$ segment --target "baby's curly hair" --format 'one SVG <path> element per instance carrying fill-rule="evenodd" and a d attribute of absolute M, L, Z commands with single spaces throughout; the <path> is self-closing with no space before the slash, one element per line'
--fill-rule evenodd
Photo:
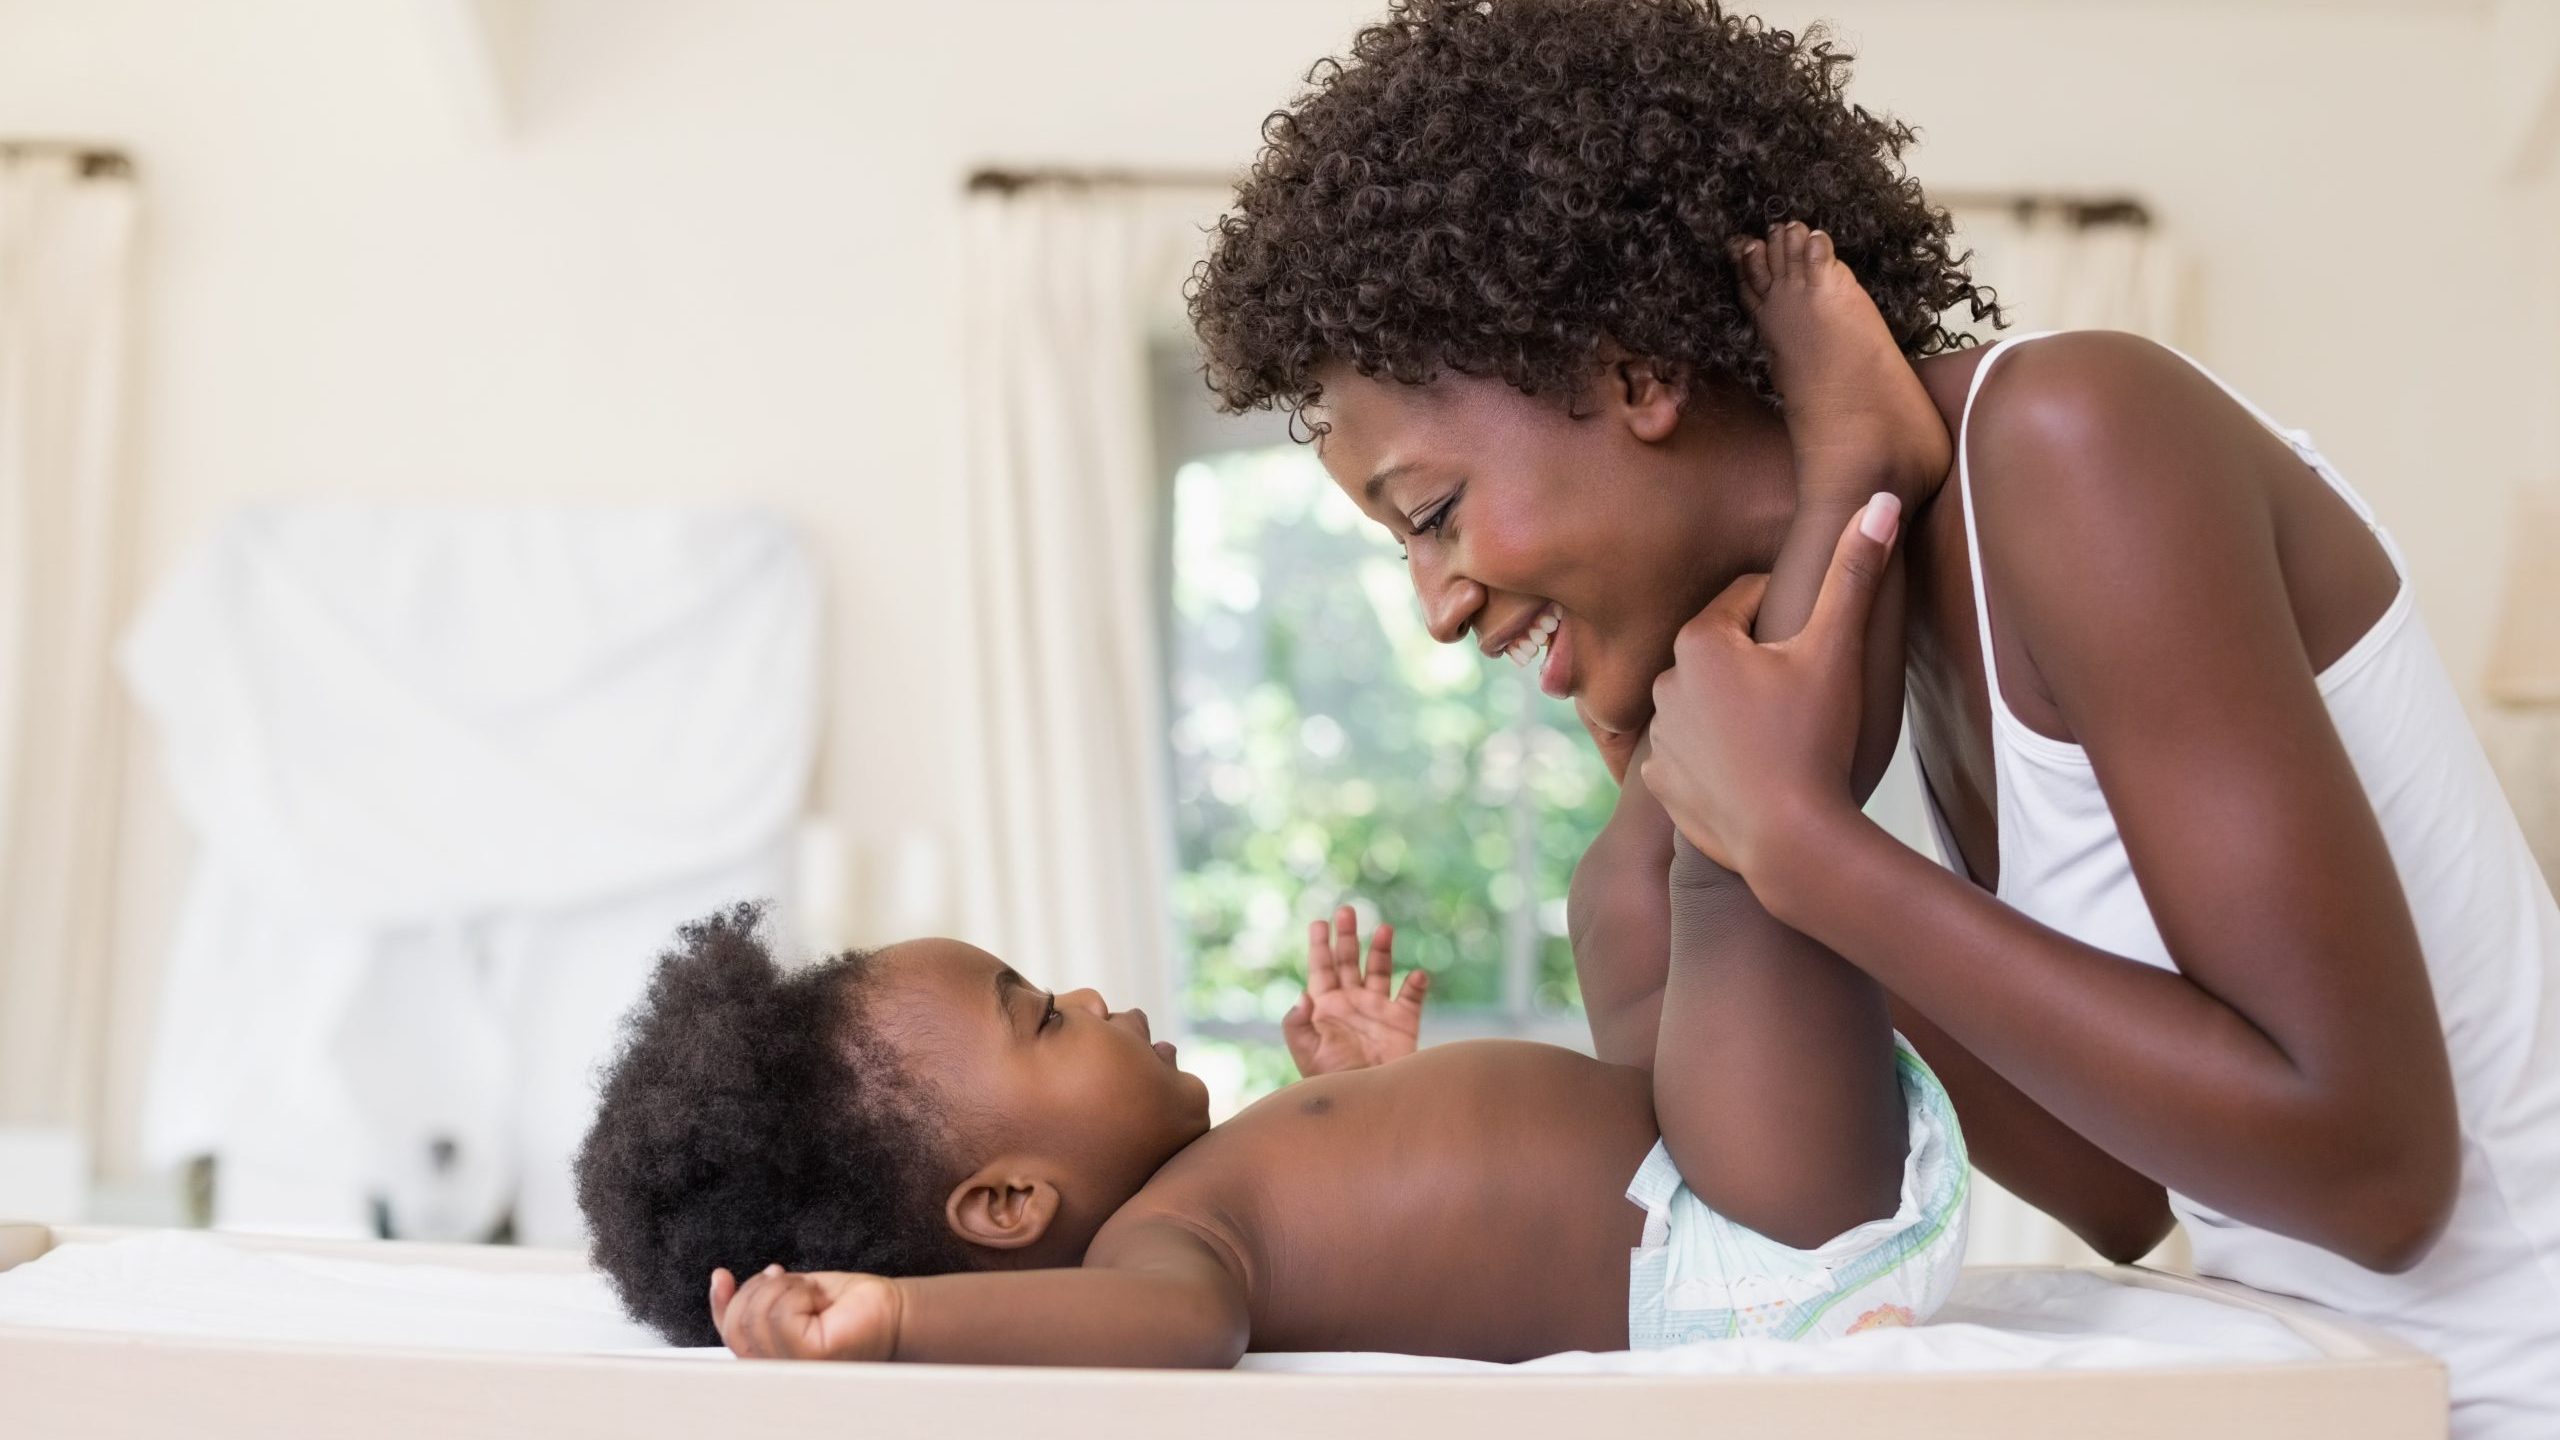
<path fill-rule="evenodd" d="M 1358 33 L 1348 58 L 1319 61 L 1298 104 L 1265 120 L 1264 145 L 1186 290 L 1209 385 L 1224 409 L 1303 408 L 1319 399 L 1318 367 L 1341 360 L 1363 375 L 1419 384 L 1444 371 L 1500 379 L 1527 393 L 1570 398 L 1595 373 L 1604 343 L 1772 398 L 1765 357 L 1739 300 L 1727 240 L 1794 219 L 1828 232 L 1909 356 L 1970 344 L 1940 322 L 1955 305 L 1999 325 L 1997 302 L 1949 248 L 1950 222 L 1899 163 L 1913 130 L 1843 99 L 1849 58 L 1816 26 L 1796 36 L 1706 0 L 1393 0 L 1386 18 Z"/>
<path fill-rule="evenodd" d="M 759 936 L 762 908 L 744 904 L 685 926 L 657 967 L 646 997 L 625 1023 L 625 1043 L 606 1074 L 599 1110 L 576 1160 L 577 1195 L 592 1234 L 591 1260 L 610 1278 L 630 1314 L 678 1345 L 718 1345 L 706 1298 L 712 1269 L 724 1266 L 743 1279 L 772 1262 L 797 1270 L 846 1270 L 895 1275 L 969 1270 L 975 1263 L 942 1223 L 936 1158 L 942 1147 L 933 1108 L 884 1056 L 866 1001 L 868 953 L 850 952 L 786 976 Z"/>

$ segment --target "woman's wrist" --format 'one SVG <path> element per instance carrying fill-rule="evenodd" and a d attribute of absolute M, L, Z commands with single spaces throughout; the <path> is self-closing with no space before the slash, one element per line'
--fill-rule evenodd
<path fill-rule="evenodd" d="M 1810 801 L 1768 826 L 1748 855 L 1742 856 L 1743 875 L 1758 900 L 1774 919 L 1801 933 L 1812 935 L 1814 918 L 1835 892 L 1842 871 L 1859 865 L 1862 845 L 1885 833 L 1859 809 L 1844 799 Z"/>

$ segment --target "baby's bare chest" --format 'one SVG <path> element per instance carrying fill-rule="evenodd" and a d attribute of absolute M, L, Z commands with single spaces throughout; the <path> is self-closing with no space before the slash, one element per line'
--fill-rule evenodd
<path fill-rule="evenodd" d="M 1510 1052 L 1451 1046 L 1368 1072 L 1292 1086 L 1223 1126 L 1158 1182 L 1227 1235 L 1247 1268 L 1256 1349 L 1378 1349 L 1496 1359 L 1623 1342 L 1627 1251 L 1640 1241 L 1643 1215 L 1623 1191 L 1655 1137 L 1648 1087 L 1640 1074 L 1541 1046 Z"/>

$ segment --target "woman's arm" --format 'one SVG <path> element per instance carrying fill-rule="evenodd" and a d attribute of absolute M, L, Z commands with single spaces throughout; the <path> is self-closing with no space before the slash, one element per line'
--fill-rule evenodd
<path fill-rule="evenodd" d="M 1894 1021 L 1940 1078 L 1956 1106 L 1974 1162 L 2015 1195 L 2055 1218 L 2110 1261 L 2130 1262 L 2152 1251 L 2173 1226 L 2163 1187 L 2114 1158 L 2037 1105 L 1912 1007 L 1895 1000 Z M 1569 903 L 1570 931 L 1583 997 L 1599 1059 L 1649 1070 L 1654 1064 L 1670 940 L 1669 869 L 1675 831 L 1635 768 L 1628 769 L 1618 808 L 1574 872 Z M 1753 932 L 1747 925 L 1726 934 L 1725 944 L 1750 943 Z M 1763 914 L 1758 923 L 1783 931 Z M 1758 910 L 1746 889 L 1739 898 Z"/>
<path fill-rule="evenodd" d="M 2052 1114 L 2140 1171 L 2233 1216 L 2320 1244 L 2375 1269 L 2402 1269 L 2422 1257 L 2450 1210 L 2459 1164 L 2450 1070 L 2418 939 L 2384 839 L 2318 690 L 2278 560 L 2265 489 L 2248 467 L 2266 461 L 2264 432 L 2182 361 L 2127 336 L 2064 336 L 2019 353 L 1984 389 L 1972 473 L 1996 627 L 2012 627 L 2097 774 L 2177 973 L 2101 951 L 2030 919 L 1894 842 L 1844 804 L 1773 804 L 1769 841 L 1743 863 L 1772 912 L 1859 964 Z"/>
<path fill-rule="evenodd" d="M 1185 1368 L 1230 1368 L 1248 1347 L 1250 1324 L 1243 1282 L 1228 1261 L 1196 1232 L 1166 1221 L 1144 1221 L 1105 1228 L 1083 1267 L 909 1277 L 767 1271 L 737 1286 L 722 1272 L 713 1280 L 712 1310 L 723 1340 L 735 1353 L 752 1358 Z"/>
<path fill-rule="evenodd" d="M 2176 1225 L 2163 1187 L 2100 1148 L 2045 1110 L 1913 1007 L 1896 999 L 1893 1005 L 1894 1023 L 1936 1074 L 1955 1107 L 1973 1164 L 2011 1193 L 2062 1224 L 2098 1254 L 2113 1263 L 2132 1263 L 2151 1253 Z"/>

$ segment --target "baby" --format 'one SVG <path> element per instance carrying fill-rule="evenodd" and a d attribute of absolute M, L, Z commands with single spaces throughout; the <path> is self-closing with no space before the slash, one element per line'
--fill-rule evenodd
<path fill-rule="evenodd" d="M 1285 1026 L 1307 1078 L 1211 1128 L 1205 1090 L 1135 1010 L 1113 1011 L 1096 992 L 1049 993 L 989 953 L 954 940 L 920 939 L 783 973 L 744 908 L 688 927 L 661 966 L 607 1083 L 577 1171 L 596 1256 L 634 1315 L 680 1344 L 721 1343 L 752 1357 L 1147 1366 L 1228 1366 L 1248 1350 L 1373 1350 L 1502 1361 L 1738 1336 L 1817 1337 L 1924 1320 L 1944 1298 L 1962 1259 L 1969 1165 L 1946 1093 L 1890 1025 L 1874 985 L 1750 906 L 1739 882 L 1682 845 L 1642 787 L 1637 740 L 1612 757 L 1629 782 L 1617 812 L 1574 876 L 1571 930 L 1598 1058 L 1550 1045 L 1489 1039 L 1410 1053 L 1421 992 L 1390 999 L 1392 937 L 1381 929 L 1364 964 L 1348 910 L 1310 937 L 1310 993 Z M 1825 575 L 1850 555 L 1848 499 L 1905 485 L 1948 458 L 1944 432 L 1872 305 L 1820 233 L 1793 224 L 1733 247 L 1745 299 L 1771 353 L 1802 493 L 1761 609 L 1762 638 L 1800 626 Z M 1890 747 L 1899 678 L 1872 656 L 1863 754 Z"/>
<path fill-rule="evenodd" d="M 1942 1300 L 1960 1259 L 1967 1165 L 1946 1097 L 1908 1049 L 1899 1054 L 1909 1148 L 1892 1204 L 1813 1250 L 1795 1250 L 1722 1219 L 1684 1186 L 1660 1117 L 1729 1101 L 1719 1094 L 1666 1092 L 1643 1070 L 1544 1044 L 1486 1039 L 1404 1054 L 1420 997 L 1386 1000 L 1391 941 L 1374 940 L 1364 974 L 1347 909 L 1310 950 L 1314 1010 L 1334 1064 L 1211 1128 L 1205 1090 L 1136 1010 L 1113 1011 L 1094 991 L 1049 994 L 988 953 L 952 940 L 916 940 L 782 974 L 756 937 L 756 912 L 744 908 L 689 926 L 658 972 L 579 1161 L 580 1194 L 595 1231 L 595 1256 L 635 1315 L 680 1344 L 723 1343 L 752 1357 L 1150 1366 L 1227 1366 L 1250 1350 L 1387 1350 L 1499 1361 L 1735 1335 L 1827 1335 L 1921 1319 Z"/>

